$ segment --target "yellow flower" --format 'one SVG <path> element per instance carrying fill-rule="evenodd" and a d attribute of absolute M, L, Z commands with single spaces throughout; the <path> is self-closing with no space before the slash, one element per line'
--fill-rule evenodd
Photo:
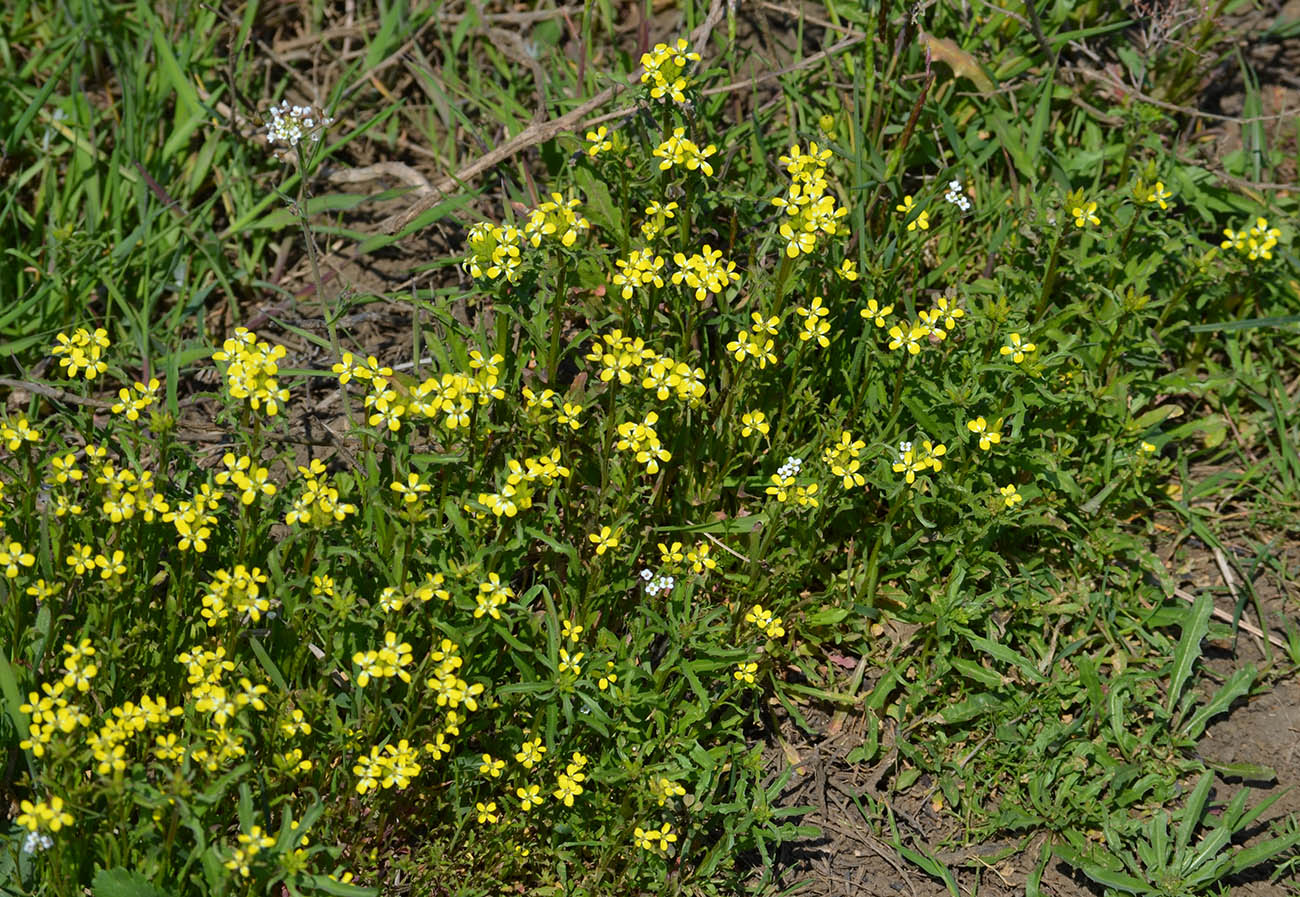
<path fill-rule="evenodd" d="M 657 850 L 660 836 L 660 832 L 653 828 L 647 830 L 638 826 L 634 830 L 634 845 L 644 850 L 653 851 Z"/>
<path fill-rule="evenodd" d="M 928 230 L 929 226 L 928 212 L 921 208 L 913 218 L 912 213 L 917 208 L 912 195 L 906 195 L 901 204 L 896 205 L 896 211 L 903 213 L 905 218 L 912 217 L 912 220 L 908 221 L 906 229 L 910 232 L 917 229 Z"/>
<path fill-rule="evenodd" d="M 1094 201 L 1089 201 L 1085 203 L 1080 199 L 1080 203 L 1070 209 L 1070 213 L 1074 218 L 1076 227 L 1082 228 L 1088 225 L 1096 226 L 1100 224 L 1100 219 L 1095 213 L 1099 205 Z"/>
<path fill-rule="evenodd" d="M 491 754 L 485 753 L 481 755 L 482 761 L 478 769 L 479 773 L 487 777 L 494 778 L 500 778 L 505 765 L 505 761 L 494 758 Z"/>
<path fill-rule="evenodd" d="M 476 802 L 477 822 L 480 824 L 495 824 L 499 818 L 496 812 L 497 806 L 493 800 L 486 803 L 480 802 Z"/>
<path fill-rule="evenodd" d="M 842 279 L 850 282 L 855 281 L 859 278 L 856 262 L 846 258 L 836 270 L 837 275 Z"/>
<path fill-rule="evenodd" d="M 5 443 L 9 451 L 16 452 L 24 442 L 39 443 L 43 435 L 37 430 L 31 427 L 26 417 L 20 417 L 15 425 L 11 426 L 7 424 L 0 428 L 0 437 Z"/>
<path fill-rule="evenodd" d="M 521 744 L 520 751 L 515 754 L 515 759 L 526 769 L 530 769 L 542 759 L 542 755 L 546 753 L 547 749 L 542 743 L 540 737 L 532 740 L 526 740 Z"/>
<path fill-rule="evenodd" d="M 530 812 L 533 808 L 542 804 L 543 800 L 540 795 L 540 786 L 534 784 L 527 786 L 521 786 L 516 789 L 516 794 L 521 802 L 521 809 L 525 812 Z"/>
<path fill-rule="evenodd" d="M 733 675 L 736 680 L 748 685 L 755 685 L 755 674 L 757 670 L 757 662 L 742 662 L 737 665 Z"/>
<path fill-rule="evenodd" d="M 560 648 L 558 670 L 560 673 L 571 672 L 576 676 L 581 674 L 581 670 L 580 663 L 584 655 L 581 651 L 571 656 L 566 648 Z"/>
<path fill-rule="evenodd" d="M 1173 196 L 1165 188 L 1164 182 L 1158 181 L 1148 192 L 1144 200 L 1149 203 L 1158 204 L 1161 210 L 1166 210 L 1168 206 L 1167 201 Z"/>
<path fill-rule="evenodd" d="M 1029 354 L 1034 352 L 1037 348 L 1035 344 L 1023 341 L 1021 335 L 1017 332 L 1011 332 L 1008 337 L 1007 342 L 999 350 L 1001 356 L 1010 356 L 1012 361 L 1016 364 L 1021 364 Z"/>
<path fill-rule="evenodd" d="M 622 528 L 615 530 L 608 526 L 602 526 L 600 532 L 589 534 L 588 538 L 596 547 L 596 553 L 598 556 L 603 555 L 609 549 L 618 547 Z"/>
<path fill-rule="evenodd" d="M 763 435 L 767 435 L 770 430 L 770 426 L 767 422 L 764 412 L 756 410 L 743 413 L 741 418 L 742 426 L 741 433 L 742 437 L 747 437 L 756 432 Z"/>
<path fill-rule="evenodd" d="M 886 318 L 893 312 L 894 306 L 892 305 L 881 307 L 876 299 L 869 299 L 866 308 L 860 310 L 859 315 L 866 320 L 872 320 L 878 328 L 883 328 L 886 324 Z"/>
<path fill-rule="evenodd" d="M 20 567 L 32 567 L 36 559 L 33 554 L 25 551 L 22 545 L 14 540 L 7 543 L 0 542 L 0 566 L 3 570 L 6 578 L 11 579 L 17 578 L 20 572 Z M 123 552 L 117 551 L 116 558 L 120 560 Z"/>
<path fill-rule="evenodd" d="M 1009 484 L 999 489 L 1003 500 L 1004 508 L 1009 509 L 1013 508 L 1016 504 L 1023 501 L 1023 497 L 1018 492 L 1015 484 Z"/>
<path fill-rule="evenodd" d="M 998 430 L 1002 422 L 1001 418 L 991 430 L 984 417 L 981 416 L 967 422 L 967 428 L 973 433 L 977 434 L 979 438 L 979 449 L 986 451 L 990 450 L 991 446 L 1000 443 L 1001 436 Z"/>

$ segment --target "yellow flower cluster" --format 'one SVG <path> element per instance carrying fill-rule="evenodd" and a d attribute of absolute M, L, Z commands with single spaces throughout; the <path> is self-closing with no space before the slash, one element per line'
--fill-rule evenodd
<path fill-rule="evenodd" d="M 666 855 L 672 843 L 678 840 L 669 823 L 663 823 L 659 829 L 644 829 L 638 826 L 634 831 L 634 842 L 636 846 L 647 851 L 654 852 Z"/>
<path fill-rule="evenodd" d="M 744 619 L 766 634 L 769 638 L 778 639 L 785 635 L 782 618 L 765 609 L 760 604 L 755 604 L 746 614 Z"/>
<path fill-rule="evenodd" d="M 270 600 L 261 592 L 261 586 L 267 582 L 267 576 L 256 566 L 250 570 L 240 563 L 232 571 L 217 569 L 201 597 L 202 608 L 200 612 L 209 627 L 214 627 L 229 616 L 232 610 L 241 617 L 246 616 L 254 623 L 259 622 L 262 615 L 270 609 Z"/>
<path fill-rule="evenodd" d="M 1233 249 L 1251 261 L 1272 259 L 1272 250 L 1277 244 L 1281 235 L 1280 229 L 1270 226 L 1267 218 L 1257 217 L 1254 223 L 1247 228 L 1237 231 L 1226 227 L 1223 232 L 1226 239 L 1219 245 L 1224 249 Z"/>
<path fill-rule="evenodd" d="M 865 476 L 860 472 L 861 466 L 860 456 L 866 444 L 862 439 L 855 440 L 850 432 L 846 430 L 841 432 L 839 441 L 823 450 L 822 459 L 835 477 L 840 478 L 845 489 L 867 486 Z"/>
<path fill-rule="evenodd" d="M 702 148 L 685 136 L 685 127 L 679 126 L 674 128 L 672 134 L 658 145 L 652 152 L 653 156 L 660 159 L 659 169 L 666 171 L 676 166 L 681 166 L 690 171 L 698 170 L 706 176 L 712 176 L 714 172 L 713 166 L 707 160 L 717 153 L 717 146 L 710 144 Z"/>
<path fill-rule="evenodd" d="M 312 459 L 307 467 L 298 466 L 297 470 L 304 480 L 304 489 L 295 499 L 285 519 L 286 524 L 290 526 L 301 524 L 316 528 L 324 527 L 334 522 L 341 522 L 357 511 L 356 505 L 339 501 L 340 495 L 338 489 L 333 486 L 326 475 L 326 468 L 319 459 Z"/>
<path fill-rule="evenodd" d="M 705 244 L 701 253 L 688 257 L 682 252 L 675 253 L 673 261 L 679 268 L 672 276 L 672 282 L 676 285 L 683 283 L 695 291 L 694 296 L 697 301 L 703 302 L 710 293 L 717 294 L 729 286 L 739 281 L 740 276 L 735 270 L 735 262 L 723 260 L 721 250 L 713 250 L 709 244 Z"/>
<path fill-rule="evenodd" d="M 463 705 L 468 712 L 478 711 L 478 698 L 485 690 L 483 685 L 479 683 L 470 684 L 459 675 L 464 662 L 460 654 L 460 646 L 445 637 L 437 647 L 431 651 L 429 659 L 435 664 L 432 677 L 427 680 L 425 684 L 434 694 L 437 706 L 456 710 Z"/>
<path fill-rule="evenodd" d="M 419 748 L 411 746 L 406 739 L 400 739 L 396 745 L 391 743 L 381 746 L 372 746 L 368 756 L 360 757 L 353 768 L 353 773 L 359 777 L 354 790 L 361 795 L 379 788 L 404 790 L 416 776 L 423 770 L 418 762 Z"/>
<path fill-rule="evenodd" d="M 518 229 L 509 225 L 494 225 L 487 222 L 480 222 L 471 226 L 467 236 L 468 253 L 462 262 L 462 269 L 469 273 L 472 278 L 494 280 L 502 276 L 510 283 L 518 283 L 522 261 L 522 236 Z"/>
<path fill-rule="evenodd" d="M 672 459 L 671 453 L 663 447 L 654 425 L 658 422 L 657 412 L 649 411 L 641 422 L 629 421 L 618 424 L 617 429 L 619 438 L 615 445 L 616 450 L 633 453 L 637 462 L 644 465 L 646 473 L 653 475 L 660 470 L 660 461 L 666 462 Z"/>
<path fill-rule="evenodd" d="M 792 498 L 802 507 L 819 507 L 819 501 L 816 497 L 820 487 L 816 482 L 805 485 L 797 483 L 795 474 L 778 472 L 771 475 L 769 479 L 770 483 L 765 489 L 765 493 L 773 497 L 780 503 L 784 503 Z"/>
<path fill-rule="evenodd" d="M 578 213 L 582 202 L 577 199 L 566 200 L 558 193 L 552 193 L 550 200 L 544 202 L 530 213 L 523 229 L 524 239 L 535 248 L 539 248 L 544 237 L 558 240 L 564 247 L 573 247 L 579 236 L 590 230 L 590 222 Z"/>
<path fill-rule="evenodd" d="M 791 183 L 785 194 L 773 199 L 772 203 L 783 210 L 788 218 L 779 227 L 780 234 L 786 242 L 785 253 L 790 259 L 815 250 L 819 235 L 830 237 L 843 232 L 839 220 L 848 214 L 847 208 L 837 207 L 834 197 L 827 192 L 826 163 L 831 157 L 831 150 L 818 147 L 814 141 L 805 153 L 798 144 L 792 145 L 788 155 L 781 156 L 778 161 L 784 166 L 791 179 Z"/>
<path fill-rule="evenodd" d="M 830 325 L 825 319 L 829 314 L 829 309 L 823 305 L 823 297 L 816 295 L 808 306 L 798 306 L 795 310 L 797 315 L 804 320 L 798 338 L 803 341 L 814 341 L 823 349 L 829 345 L 829 339 L 826 335 L 830 329 Z"/>
<path fill-rule="evenodd" d="M 942 467 L 941 457 L 946 454 L 946 447 L 942 444 L 933 444 L 928 440 L 923 440 L 919 449 L 910 442 L 901 442 L 899 448 L 898 461 L 893 464 L 892 468 L 895 473 L 904 473 L 905 482 L 910 485 L 914 483 L 917 474 L 930 470 L 939 471 Z"/>
<path fill-rule="evenodd" d="M 669 799 L 685 796 L 686 790 L 682 785 L 664 776 L 651 776 L 649 780 L 649 787 L 659 806 L 664 806 Z"/>
<path fill-rule="evenodd" d="M 666 96 L 676 103 L 681 104 L 686 102 L 685 92 L 692 83 L 685 73 L 690 63 L 698 63 L 701 58 L 698 53 L 690 51 L 686 40 L 678 39 L 674 47 L 664 43 L 657 43 L 652 50 L 642 55 L 640 62 L 644 70 L 641 75 L 640 82 L 649 86 L 649 94 L 652 99 L 661 100 Z"/>
<path fill-rule="evenodd" d="M 227 389 L 232 398 L 245 400 L 254 412 L 264 409 L 268 416 L 276 415 L 281 404 L 288 400 L 289 390 L 281 387 L 277 381 L 278 361 L 286 355 L 284 346 L 272 345 L 257 338 L 256 334 L 244 327 L 237 327 L 234 336 L 223 341 L 222 349 L 212 355 L 213 360 L 228 363 L 224 373 Z"/>
<path fill-rule="evenodd" d="M 902 349 L 913 355 L 917 355 L 925 344 L 936 344 L 946 339 L 950 332 L 956 328 L 958 319 L 964 317 L 964 311 L 956 306 L 944 295 L 937 299 L 935 308 L 920 311 L 915 322 L 904 321 L 899 325 L 890 326 L 888 348 L 892 351 Z M 860 311 L 861 317 L 874 319 L 878 326 L 883 327 L 885 316 L 892 312 L 893 307 L 878 308 L 874 299 L 869 301 L 868 308 Z"/>
<path fill-rule="evenodd" d="M 32 802 L 27 800 L 20 801 L 21 814 L 15 820 L 18 825 L 32 832 L 58 832 L 62 827 L 72 825 L 74 820 L 71 814 L 64 809 L 64 800 L 58 796 L 53 796 L 47 801 Z"/>
<path fill-rule="evenodd" d="M 248 878 L 251 873 L 250 866 L 255 856 L 264 849 L 272 847 L 276 843 L 276 839 L 264 833 L 261 827 L 253 824 L 248 833 L 240 832 L 237 836 L 238 845 L 229 859 L 224 862 L 224 867 L 232 871 L 237 871 L 241 877 Z"/>
<path fill-rule="evenodd" d="M 628 385 L 638 378 L 643 389 L 653 392 L 659 400 L 664 401 L 672 394 L 692 406 L 698 405 L 708 390 L 703 383 L 704 371 L 699 367 L 694 368 L 667 355 L 661 355 L 647 346 L 642 339 L 624 336 L 617 328 L 612 333 L 602 335 L 600 342 L 595 342 L 585 359 L 600 364 L 599 379 L 607 383 L 617 378 L 620 384 Z M 642 368 L 641 377 L 636 374 L 638 368 Z"/>
<path fill-rule="evenodd" d="M 202 484 L 198 492 L 193 495 L 191 499 L 178 502 L 174 508 L 168 509 L 162 514 L 162 521 L 172 524 L 178 536 L 178 547 L 183 551 L 193 550 L 201 554 L 206 552 L 208 539 L 211 535 L 211 527 L 217 523 L 216 515 L 209 513 L 219 507 L 219 503 L 223 496 L 222 492 L 213 490 L 206 484 Z"/>
<path fill-rule="evenodd" d="M 357 685 L 362 688 L 366 687 L 372 679 L 386 679 L 396 677 L 407 683 L 411 682 L 411 675 L 406 669 L 413 661 L 412 646 L 405 642 L 399 643 L 397 634 L 389 630 L 385 635 L 383 645 L 377 650 L 358 651 L 354 653 L 352 660 L 359 670 L 357 677 Z"/>
<path fill-rule="evenodd" d="M 107 364 L 103 359 L 104 352 L 111 344 L 105 329 L 98 328 L 91 332 L 83 328 L 77 328 L 70 336 L 63 332 L 56 334 L 56 342 L 50 349 L 51 355 L 59 358 L 59 364 L 70 378 L 76 378 L 80 372 L 86 380 L 93 380 L 107 370 Z"/>
<path fill-rule="evenodd" d="M 627 260 L 617 258 L 615 265 L 619 269 L 611 278 L 612 283 L 619 288 L 623 299 L 631 299 L 638 288 L 651 286 L 662 289 L 664 281 L 660 273 L 666 263 L 663 257 L 655 254 L 651 248 L 632 250 Z"/>
<path fill-rule="evenodd" d="M 91 720 L 78 705 L 70 703 L 66 695 L 70 695 L 72 687 L 84 693 L 99 670 L 95 665 L 81 662 L 86 655 L 75 654 L 64 661 L 65 676 L 52 684 L 42 683 L 40 692 L 29 692 L 27 703 L 20 705 L 19 710 L 29 716 L 27 737 L 20 742 L 20 747 L 38 758 L 44 756 L 47 747 L 59 733 L 67 735 L 90 725 Z M 73 681 L 71 686 L 64 684 L 70 674 Z"/>
<path fill-rule="evenodd" d="M 779 360 L 774 351 L 774 341 L 765 332 L 764 325 L 759 324 L 752 327 L 750 331 L 740 331 L 734 339 L 726 344 L 726 352 L 733 356 L 737 362 L 742 362 L 749 358 L 757 359 L 760 369 L 765 369 L 769 363 L 775 365 Z"/>
<path fill-rule="evenodd" d="M 222 463 L 226 470 L 218 472 L 214 478 L 216 485 L 232 484 L 240 493 L 240 501 L 243 506 L 251 505 L 259 495 L 274 496 L 278 488 L 269 480 L 269 469 L 255 464 L 250 456 L 245 455 L 236 457 L 232 452 L 223 454 Z"/>
<path fill-rule="evenodd" d="M 476 607 L 472 615 L 477 619 L 486 615 L 495 620 L 501 619 L 500 608 L 516 595 L 512 588 L 502 583 L 499 574 L 491 571 L 488 575 L 488 580 L 480 583 L 476 597 Z"/>
<path fill-rule="evenodd" d="M 662 202 L 654 199 L 644 210 L 647 220 L 643 221 L 640 226 L 644 238 L 648 241 L 654 240 L 665 228 L 668 220 L 675 218 L 674 210 L 680 208 L 676 201 Z"/>
<path fill-rule="evenodd" d="M 571 475 L 570 469 L 562 464 L 560 451 L 557 447 L 548 453 L 533 457 L 525 457 L 522 463 L 516 459 L 507 459 L 503 485 L 497 493 L 480 492 L 476 501 L 496 517 L 515 517 L 520 510 L 527 510 L 533 506 L 533 495 L 538 486 L 548 488 Z M 485 517 L 486 513 L 467 505 L 466 509 L 480 519 Z"/>

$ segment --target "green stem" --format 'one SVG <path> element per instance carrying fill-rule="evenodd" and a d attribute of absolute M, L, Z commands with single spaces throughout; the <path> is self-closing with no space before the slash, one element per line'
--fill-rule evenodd
<path fill-rule="evenodd" d="M 1034 322 L 1039 321 L 1047 305 L 1056 277 L 1059 252 L 1065 226 L 1064 221 L 1065 209 L 1060 212 L 1062 218 L 1058 223 L 1055 237 L 1041 287 L 1040 293 L 1033 318 Z"/>
<path fill-rule="evenodd" d="M 558 380 L 558 368 L 560 353 L 560 337 L 567 268 L 564 258 L 560 262 L 555 293 L 552 299 L 552 321 L 548 359 L 549 384 L 552 389 L 556 389 Z"/>

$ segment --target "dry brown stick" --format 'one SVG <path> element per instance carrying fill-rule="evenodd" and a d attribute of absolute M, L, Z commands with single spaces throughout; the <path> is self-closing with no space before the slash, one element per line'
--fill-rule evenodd
<path fill-rule="evenodd" d="M 1221 548 L 1216 545 L 1212 549 L 1217 565 L 1233 599 L 1235 607 L 1238 603 L 1239 597 L 1235 581 L 1230 568 Z M 1250 628 L 1256 630 L 1251 633 L 1255 638 L 1261 654 L 1265 657 L 1269 656 L 1261 641 L 1262 632 L 1254 627 Z M 1243 626 L 1247 622 L 1243 613 L 1239 619 Z M 1265 620 L 1261 619 L 1261 625 Z"/>
<path fill-rule="evenodd" d="M 5 386 L 17 390 L 21 389 L 65 403 L 81 405 L 97 408 L 103 410 L 110 408 L 113 403 L 103 400 L 80 396 L 62 389 L 31 381 L 20 380 L 0 377 L 0 386 Z"/>
<path fill-rule="evenodd" d="M 1247 117 L 1230 116 L 1207 112 L 1197 109 L 1160 100 L 1118 80 L 1082 67 L 1070 67 L 1068 71 L 1080 74 L 1089 79 L 1101 82 L 1119 91 L 1129 94 L 1145 103 L 1171 111 L 1191 116 L 1230 123 L 1243 124 L 1279 120 L 1294 119 L 1300 112 L 1300 107 L 1275 114 Z"/>
<path fill-rule="evenodd" d="M 1267 637 L 1270 643 L 1279 648 L 1285 650 L 1286 646 L 1285 642 L 1273 633 L 1266 633 L 1242 617 L 1235 622 L 1237 626 L 1256 638 Z M 1216 606 L 1212 606 L 1212 615 L 1217 619 L 1230 625 L 1234 623 L 1232 615 Z M 1190 604 L 1195 602 L 1196 596 L 1180 588 L 1174 588 L 1174 595 Z"/>

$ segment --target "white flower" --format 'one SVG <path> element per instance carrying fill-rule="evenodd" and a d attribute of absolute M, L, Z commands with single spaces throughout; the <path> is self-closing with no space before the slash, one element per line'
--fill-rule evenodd
<path fill-rule="evenodd" d="M 53 844 L 53 839 L 48 835 L 44 833 L 36 831 L 29 831 L 24 841 L 21 849 L 22 853 L 30 855 L 50 848 Z"/>
<path fill-rule="evenodd" d="M 800 472 L 802 467 L 802 459 L 792 456 L 788 456 L 784 464 L 777 471 L 778 475 L 784 479 L 797 476 Z"/>
<path fill-rule="evenodd" d="M 314 107 L 309 106 L 291 105 L 286 100 L 270 107 L 267 125 L 267 139 L 270 144 L 282 143 L 292 148 L 305 138 L 318 142 L 326 128 L 334 122 L 334 118 L 326 116 Z"/>
<path fill-rule="evenodd" d="M 949 182 L 949 188 L 944 197 L 947 202 L 957 206 L 963 212 L 969 211 L 971 204 L 969 198 L 963 193 L 961 181 L 955 179 Z"/>

